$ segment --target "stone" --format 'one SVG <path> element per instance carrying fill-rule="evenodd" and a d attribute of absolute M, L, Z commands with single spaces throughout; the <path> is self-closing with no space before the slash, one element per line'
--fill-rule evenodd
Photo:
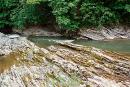
<path fill-rule="evenodd" d="M 19 38 L 20 36 L 17 34 L 11 34 L 13 35 L 9 35 L 7 36 L 11 39 L 15 38 Z"/>
<path fill-rule="evenodd" d="M 116 38 L 115 34 L 111 32 L 111 31 L 106 29 L 102 29 L 102 31 L 101 32 L 106 39 L 112 39 Z"/>
<path fill-rule="evenodd" d="M 109 27 L 110 28 L 103 27 L 99 30 L 93 29 L 84 29 L 79 32 L 79 36 L 85 39 L 86 38 L 88 38 L 94 40 L 104 40 L 119 39 L 130 39 L 130 31 L 128 27 L 127 26 L 127 30 L 126 27 L 120 26 L 117 27 L 113 27 L 115 28 Z"/>
<path fill-rule="evenodd" d="M 86 38 L 94 40 L 104 40 L 106 38 L 98 32 L 97 32 L 93 30 L 89 30 L 88 28 L 88 30 L 80 32 L 79 35 L 85 39 Z"/>
<path fill-rule="evenodd" d="M 0 34 L 0 40 L 1 38 L 0 43 L 0 52 L 2 55 L 6 55 L 12 52 L 14 51 L 12 50 L 24 50 L 25 48 L 23 47 L 30 47 L 32 46 L 28 44 L 28 40 L 24 37 L 20 37 L 20 36 L 15 34 L 11 35 L 8 35 Z"/>
<path fill-rule="evenodd" d="M 20 87 L 70 87 L 88 87 L 86 86 L 93 87 L 129 87 L 130 85 L 130 56 L 120 53 L 106 51 L 93 47 L 89 47 L 75 44 L 68 42 L 61 42 L 56 45 L 54 45 L 44 48 L 37 47 L 35 44 L 22 37 L 19 37 L 19 39 L 14 38 L 12 39 L 8 37 L 8 35 L 3 36 L 5 37 L 0 37 L 1 39 L 0 44 L 0 53 L 4 52 L 5 56 L 3 58 L 6 60 L 0 60 L 1 64 L 0 62 L 0 86 L 3 87 L 15 87 L 13 86 Z M 9 63 L 13 61 L 9 61 L 10 58 L 15 59 L 13 63 Z M 1 41 L 4 41 L 4 43 L 2 42 Z M 7 67 L 8 65 L 8 68 L 4 68 Z"/>
<path fill-rule="evenodd" d="M 19 33 L 24 36 L 62 36 L 62 35 L 52 30 L 54 30 L 53 28 L 50 32 L 50 28 L 48 27 L 41 27 L 33 26 L 35 27 L 31 27 L 21 31 L 22 30 L 14 29 L 13 30 L 14 33 Z"/>

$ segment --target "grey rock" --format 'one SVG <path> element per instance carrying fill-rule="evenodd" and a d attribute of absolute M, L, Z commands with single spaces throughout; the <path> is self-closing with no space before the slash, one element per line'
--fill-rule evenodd
<path fill-rule="evenodd" d="M 20 36 L 16 34 L 11 34 L 13 35 L 9 35 L 7 36 L 11 39 L 15 38 L 19 38 Z"/>
<path fill-rule="evenodd" d="M 103 27 L 99 30 L 93 29 L 85 29 L 87 30 L 83 29 L 79 34 L 81 38 L 82 37 L 88 38 L 94 40 L 103 40 L 118 39 L 130 39 L 130 31 L 128 27 L 127 29 L 124 27 L 118 26 L 120 27 L 109 28 Z"/>
<path fill-rule="evenodd" d="M 36 26 L 32 27 L 26 29 L 22 31 L 17 29 L 13 29 L 14 33 L 19 33 L 23 35 L 24 36 L 62 36 L 62 35 L 52 30 L 55 30 L 53 29 L 49 30 L 51 29 L 47 27 L 34 27 Z"/>
<path fill-rule="evenodd" d="M 101 32 L 104 37 L 108 39 L 112 39 L 116 38 L 115 34 L 109 30 L 107 29 L 102 29 Z"/>
<path fill-rule="evenodd" d="M 83 36 L 93 40 L 104 40 L 105 38 L 104 37 L 97 34 L 91 33 L 87 33 L 89 34 L 83 35 Z"/>
<path fill-rule="evenodd" d="M 84 40 L 86 38 L 94 40 L 104 40 L 106 38 L 98 32 L 93 30 L 87 30 L 79 33 L 82 38 L 83 36 Z"/>
<path fill-rule="evenodd" d="M 7 56 L 4 56 L 8 64 L 6 64 L 5 61 L 0 60 L 1 64 L 0 65 L 0 72 L 3 67 L 4 71 L 5 72 L 1 72 L 0 77 L 0 86 L 3 87 L 58 87 L 65 87 L 63 86 L 70 87 L 88 87 L 86 86 L 95 87 L 129 87 L 130 85 L 130 78 L 129 74 L 130 66 L 130 56 L 129 56 L 122 54 L 114 53 L 106 51 L 101 50 L 93 47 L 89 47 L 70 43 L 66 42 L 61 42 L 56 45 L 50 46 L 46 48 L 47 49 L 38 47 L 34 44 L 23 37 L 19 37 L 19 39 L 15 38 L 12 39 L 8 37 L 8 35 L 3 36 L 5 37 L 0 37 L 1 38 L 0 45 L 0 53 L 4 52 L 3 53 Z M 19 55 L 12 56 L 18 59 L 14 61 L 17 62 L 10 65 L 8 69 L 5 69 L 7 65 L 11 63 L 8 60 L 8 58 L 12 58 L 11 54 L 7 55 L 7 54 L 13 52 L 14 54 L 20 51 Z"/>
<path fill-rule="evenodd" d="M 21 50 L 27 48 L 25 47 L 29 47 L 32 46 L 28 44 L 28 40 L 24 37 L 20 37 L 19 35 L 8 35 L 0 34 L 0 54 L 2 55 L 6 55 L 12 52 L 12 51 L 18 49 L 16 50 Z"/>

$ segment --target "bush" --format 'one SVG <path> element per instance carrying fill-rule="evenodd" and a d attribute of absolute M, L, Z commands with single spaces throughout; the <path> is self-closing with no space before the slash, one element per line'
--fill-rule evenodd
<path fill-rule="evenodd" d="M 121 1 L 115 0 L 111 1 L 107 0 L 74 0 L 70 1 L 66 0 L 49 0 L 50 4 L 51 7 L 53 11 L 52 12 L 54 15 L 56 19 L 56 21 L 61 28 L 62 29 L 72 30 L 76 30 L 84 26 L 89 27 L 93 26 L 97 27 L 99 26 L 110 25 L 116 23 L 122 22 L 122 20 L 126 22 L 130 20 L 128 19 L 130 16 L 129 17 L 130 11 L 129 13 L 130 8 L 129 7 L 128 2 L 127 0 L 123 1 L 119 0 Z M 127 20 L 125 20 L 126 18 L 124 17 L 127 17 Z"/>
<path fill-rule="evenodd" d="M 126 0 L 111 0 L 113 1 L 107 0 L 4 0 L 0 2 L 0 28 L 4 28 L 6 26 L 17 27 L 18 29 L 22 29 L 28 26 L 32 25 L 36 25 L 43 24 L 51 22 L 51 23 L 55 22 L 55 24 L 58 24 L 60 28 L 65 30 L 72 31 L 78 30 L 79 28 L 84 26 L 88 27 L 95 26 L 95 27 L 113 24 L 114 23 L 130 23 L 130 1 Z"/>
<path fill-rule="evenodd" d="M 78 29 L 79 27 L 79 23 L 76 18 L 76 11 L 78 3 L 80 0 L 74 0 L 70 1 L 64 0 L 60 1 L 62 0 L 49 0 L 50 4 L 49 2 L 49 6 L 52 8 L 52 12 L 56 19 L 56 21 L 62 30 L 63 29 L 67 29 L 72 31 Z"/>
<path fill-rule="evenodd" d="M 13 1 L 10 2 L 10 0 L 5 0 L 4 2 L 4 0 L 0 2 L 0 29 L 2 29 L 6 27 L 7 26 L 11 26 L 11 22 L 9 16 L 9 15 L 11 11 L 10 11 L 13 6 L 15 6 L 15 4 L 11 4 L 15 1 L 11 2 Z"/>
<path fill-rule="evenodd" d="M 45 24 L 43 23 L 47 22 L 48 15 L 44 12 L 47 12 L 46 9 L 43 9 L 41 8 L 47 6 L 45 5 L 41 7 L 40 8 L 41 4 L 39 3 L 38 3 L 40 0 L 37 2 L 35 2 L 35 0 L 32 0 L 34 2 L 31 2 L 31 0 L 22 0 L 21 1 L 19 0 L 2 0 L 4 1 L 0 2 L 0 28 L 5 28 L 7 26 L 15 27 L 19 29 L 24 29 L 26 26 L 40 24 Z"/>
<path fill-rule="evenodd" d="M 31 2 L 28 1 L 28 3 L 26 2 L 22 2 L 18 7 L 14 8 L 12 12 L 10 18 L 11 16 L 11 21 L 13 22 L 13 26 L 19 29 L 22 29 L 26 27 L 27 26 L 31 25 L 44 24 L 46 21 L 47 23 L 47 14 L 45 13 L 46 11 L 45 10 L 41 8 L 39 3 L 34 4 L 34 1 L 32 5 Z"/>
<path fill-rule="evenodd" d="M 105 7 L 101 4 L 97 3 L 88 2 L 88 0 L 85 1 L 87 2 L 83 2 L 80 9 L 81 15 L 81 23 L 85 26 L 97 26 L 101 25 L 108 24 L 118 21 L 118 19 L 116 17 L 115 13 L 108 8 L 109 7 Z"/>

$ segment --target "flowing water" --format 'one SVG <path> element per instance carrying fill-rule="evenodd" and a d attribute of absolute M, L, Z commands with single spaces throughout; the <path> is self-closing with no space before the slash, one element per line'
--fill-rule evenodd
<path fill-rule="evenodd" d="M 46 36 L 32 36 L 28 38 L 30 41 L 34 42 L 37 46 L 46 48 L 47 47 L 51 45 L 53 45 L 57 43 L 54 41 L 59 41 L 72 40 L 71 38 L 68 38 L 60 36 L 57 37 L 56 35 L 56 37 L 52 36 L 53 37 L 49 36 L 50 37 Z"/>
<path fill-rule="evenodd" d="M 103 41 L 93 41 L 81 40 L 77 40 L 72 43 L 74 43 L 87 46 L 91 46 L 102 49 L 106 50 L 119 52 L 130 53 L 130 40 L 117 40 Z"/>
<path fill-rule="evenodd" d="M 121 52 L 126 53 L 130 53 L 130 40 L 117 40 L 103 41 L 95 41 L 81 40 L 74 40 L 73 43 L 86 46 L 92 46 L 100 49 L 112 51 Z M 30 40 L 36 44 L 41 47 L 46 47 L 57 43 L 54 42 L 57 40 L 61 41 L 68 40 L 72 40 L 69 38 L 70 39 L 63 37 L 29 37 L 29 41 Z"/>

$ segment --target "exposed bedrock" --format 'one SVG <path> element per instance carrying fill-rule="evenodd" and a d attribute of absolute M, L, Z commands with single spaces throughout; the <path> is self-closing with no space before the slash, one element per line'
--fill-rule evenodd
<path fill-rule="evenodd" d="M 114 52 L 104 51 L 93 47 L 89 47 L 70 43 L 65 43 L 65 42 L 50 46 L 45 49 L 46 48 L 40 48 L 38 47 L 33 43 L 29 41 L 25 38 L 14 35 L 11 36 L 0 34 L 1 41 L 3 41 L 4 43 L 1 42 L 0 47 L 1 50 L 0 53 L 5 55 L 1 55 L 0 64 L 0 73 L 1 71 L 0 80 L 0 86 L 3 87 L 129 87 L 130 85 L 130 57 L 129 55 L 121 54 Z"/>
<path fill-rule="evenodd" d="M 81 29 L 81 32 L 79 32 L 80 37 L 85 39 L 100 40 L 104 40 L 119 39 L 130 39 L 130 28 L 129 27 L 117 26 L 119 27 L 109 28 L 103 27 L 99 30 L 95 29 Z"/>

